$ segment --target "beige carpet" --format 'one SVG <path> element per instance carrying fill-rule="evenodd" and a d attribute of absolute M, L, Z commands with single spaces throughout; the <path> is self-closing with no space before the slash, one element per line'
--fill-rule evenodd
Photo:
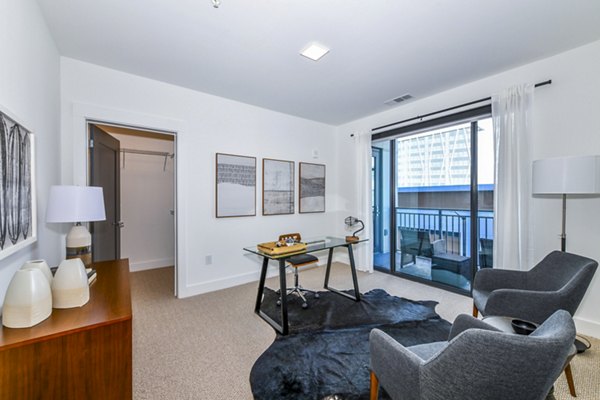
<path fill-rule="evenodd" d="M 257 358 L 273 341 L 275 334 L 269 326 L 253 313 L 257 284 L 250 284 L 180 300 L 173 296 L 173 268 L 164 268 L 154 270 L 132 273 L 133 327 L 134 399 L 175 399 L 240 400 L 252 398 L 249 383 L 250 369 Z M 416 300 L 435 300 L 440 303 L 436 310 L 446 320 L 453 321 L 457 314 L 472 312 L 470 298 L 376 272 L 372 274 L 358 273 L 361 293 L 376 288 L 381 288 L 394 295 Z M 592 339 L 592 349 L 574 359 L 572 366 L 578 399 L 600 399 L 600 340 Z M 321 289 L 324 277 L 324 267 L 301 271 L 301 283 L 308 288 Z M 331 286 L 345 288 L 350 286 L 348 266 L 336 263 L 332 269 Z M 571 399 L 563 373 L 555 385 L 555 399 Z M 277 287 L 277 279 L 269 279 L 266 286 Z"/>

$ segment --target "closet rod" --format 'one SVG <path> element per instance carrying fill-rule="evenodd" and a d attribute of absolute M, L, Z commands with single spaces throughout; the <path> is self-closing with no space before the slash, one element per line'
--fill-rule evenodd
<path fill-rule="evenodd" d="M 132 153 L 136 154 L 153 155 L 165 157 L 169 157 L 173 158 L 174 154 L 166 152 L 152 151 L 131 149 L 123 148 L 119 150 L 123 153 Z"/>
<path fill-rule="evenodd" d="M 455 106 L 426 114 L 414 117 L 404 120 L 388 124 L 371 129 L 371 132 L 390 127 L 396 125 L 420 119 L 428 117 L 434 115 L 461 108 L 475 104 L 491 100 L 491 97 L 492 96 L 465 103 Z M 548 80 L 535 84 L 534 87 L 538 87 L 548 85 L 552 83 L 552 80 Z"/>
<path fill-rule="evenodd" d="M 121 148 L 120 151 L 123 155 L 123 163 L 122 167 L 125 168 L 125 153 L 129 153 L 145 155 L 152 155 L 164 157 L 163 171 L 166 171 L 167 159 L 170 158 L 174 158 L 174 153 L 154 151 L 144 150 L 140 150 L 124 148 Z"/>

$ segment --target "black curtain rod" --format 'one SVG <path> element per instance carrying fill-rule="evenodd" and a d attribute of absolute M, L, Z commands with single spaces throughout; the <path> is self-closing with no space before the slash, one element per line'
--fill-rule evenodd
<path fill-rule="evenodd" d="M 404 120 L 388 124 L 371 129 L 371 132 L 390 127 L 396 125 L 420 119 L 457 109 L 476 104 L 483 102 L 489 101 L 493 98 L 489 97 L 465 103 L 455 106 L 426 114 L 414 117 Z M 542 86 L 548 85 L 552 83 L 552 80 L 546 80 L 548 81 L 541 82 L 534 85 L 535 88 Z M 354 134 L 350 135 L 354 137 Z"/>

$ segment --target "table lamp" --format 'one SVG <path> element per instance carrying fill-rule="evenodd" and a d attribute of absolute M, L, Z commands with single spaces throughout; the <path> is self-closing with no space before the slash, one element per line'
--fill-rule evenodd
<path fill-rule="evenodd" d="M 102 221 L 106 219 L 103 195 L 103 191 L 101 187 L 86 186 L 57 186 L 50 187 L 50 191 L 46 215 L 46 222 L 51 223 L 75 223 L 66 237 L 66 255 L 68 259 L 73 258 L 80 258 L 87 267 L 92 263 L 91 235 L 85 226 L 81 222 Z"/>
<path fill-rule="evenodd" d="M 361 224 L 361 228 L 354 232 L 352 236 L 346 236 L 346 238 L 345 238 L 347 242 L 355 242 L 359 240 L 359 238 L 357 234 L 364 229 L 364 224 L 362 221 L 355 217 L 350 216 L 345 218 L 345 222 L 346 226 L 351 227 L 355 225 L 360 223 Z"/>
<path fill-rule="evenodd" d="M 561 251 L 566 251 L 566 201 L 567 195 L 591 195 L 600 193 L 600 156 L 594 155 L 592 156 L 582 156 L 554 158 L 539 160 L 534 161 L 532 167 L 533 194 L 546 195 L 562 195 L 562 217 L 561 244 Z"/>

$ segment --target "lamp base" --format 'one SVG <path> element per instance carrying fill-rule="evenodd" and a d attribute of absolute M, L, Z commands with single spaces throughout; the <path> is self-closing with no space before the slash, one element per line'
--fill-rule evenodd
<path fill-rule="evenodd" d="M 66 259 L 80 258 L 86 267 L 90 266 L 92 262 L 92 256 L 91 235 L 85 226 L 78 224 L 72 227 L 67 236 L 66 241 Z"/>
<path fill-rule="evenodd" d="M 76 248 L 68 247 L 66 249 L 66 258 L 69 259 L 80 258 L 84 264 L 87 269 L 92 263 L 92 257 L 91 246 L 86 246 L 84 247 L 74 247 Z"/>
<path fill-rule="evenodd" d="M 359 237 L 357 236 L 346 236 L 345 238 L 346 242 L 350 242 L 350 243 L 359 241 Z"/>

